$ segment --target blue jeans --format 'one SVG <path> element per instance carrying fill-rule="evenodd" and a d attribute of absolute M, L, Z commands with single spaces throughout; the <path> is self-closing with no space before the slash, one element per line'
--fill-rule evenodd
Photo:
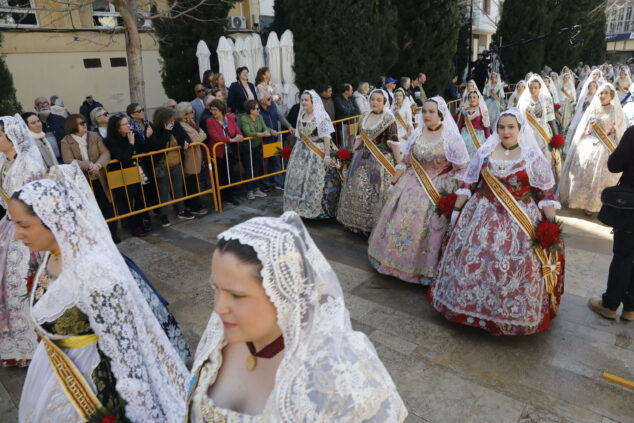
<path fill-rule="evenodd" d="M 264 169 L 266 173 L 272 173 L 277 172 L 282 170 L 281 157 L 279 156 L 273 156 L 265 159 L 265 169 Z M 264 180 L 265 186 L 268 187 L 271 181 L 280 187 L 284 187 L 284 174 L 278 174 Z M 273 137 L 265 140 L 264 143 L 267 144 L 274 144 L 278 143 L 277 137 Z"/>

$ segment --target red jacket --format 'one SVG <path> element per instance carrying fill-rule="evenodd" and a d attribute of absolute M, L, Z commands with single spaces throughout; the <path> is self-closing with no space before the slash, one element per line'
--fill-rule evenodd
<path fill-rule="evenodd" d="M 207 132 L 209 136 L 209 141 L 208 145 L 210 149 L 210 152 L 213 156 L 213 150 L 212 150 L 217 143 L 228 142 L 238 134 L 242 135 L 242 134 L 232 114 L 226 113 L 225 119 L 229 136 L 227 136 L 223 127 L 216 119 L 212 117 L 207 119 L 206 123 L 207 127 Z M 221 145 L 216 146 L 216 157 L 223 158 L 225 150 Z"/>

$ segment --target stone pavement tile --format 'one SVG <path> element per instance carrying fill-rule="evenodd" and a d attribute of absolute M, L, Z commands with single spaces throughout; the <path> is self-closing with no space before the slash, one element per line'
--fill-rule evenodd
<path fill-rule="evenodd" d="M 600 254 L 595 252 L 589 252 L 583 249 L 573 248 L 566 246 L 565 293 L 570 293 L 585 297 L 600 296 L 604 291 L 606 287 L 608 270 L 613 255 Z"/>
<path fill-rule="evenodd" d="M 418 416 L 414 414 L 410 411 L 408 409 L 409 413 L 404 422 L 405 423 L 431 423 L 430 421 Z"/>
<path fill-rule="evenodd" d="M 517 423 L 576 423 L 573 421 L 568 419 L 554 414 L 549 410 L 538 408 L 531 404 L 528 404 L 524 409 Z"/>
<path fill-rule="evenodd" d="M 373 331 L 369 337 L 373 343 L 379 343 L 390 348 L 395 351 L 399 352 L 405 356 L 409 356 L 417 347 L 417 345 L 397 336 L 395 336 L 379 329 Z"/>
<path fill-rule="evenodd" d="M 350 294 L 352 295 L 344 295 L 344 301 L 347 308 L 351 317 L 359 321 L 363 321 L 365 316 L 372 311 L 375 305 L 374 303 L 363 298 Z"/>
<path fill-rule="evenodd" d="M 0 420 L 7 423 L 12 422 L 18 422 L 18 410 L 17 406 L 13 401 L 11 397 L 1 382 L 0 385 Z M 0 377 L 0 381 L 2 380 Z"/>
<path fill-rule="evenodd" d="M 15 407 L 18 407 L 23 384 L 26 377 L 27 370 L 26 368 L 10 367 L 0 367 L 0 385 L 8 394 Z"/>
<path fill-rule="evenodd" d="M 334 261 L 330 261 L 331 266 L 337 275 L 343 291 L 348 292 L 355 288 L 362 283 L 364 279 L 370 275 L 370 272 L 365 272 L 354 267 L 338 262 Z"/>

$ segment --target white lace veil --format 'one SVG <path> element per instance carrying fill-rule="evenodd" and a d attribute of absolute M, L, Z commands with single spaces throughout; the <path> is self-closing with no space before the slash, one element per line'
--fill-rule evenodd
<path fill-rule="evenodd" d="M 534 134 L 530 124 L 526 121 L 522 112 L 516 108 L 511 108 L 501 113 L 500 119 L 504 116 L 511 115 L 515 117 L 520 126 L 520 131 L 518 137 L 518 141 L 521 151 L 521 157 L 524 161 L 531 186 L 543 190 L 553 189 L 555 181 L 551 166 L 538 145 Z M 468 184 L 476 183 L 479 180 L 480 172 L 485 161 L 501 141 L 497 129 L 497 122 L 494 131 L 495 131 L 477 151 L 474 157 L 470 162 L 464 175 L 463 181 Z"/>
<path fill-rule="evenodd" d="M 403 422 L 407 412 L 392 380 L 368 338 L 363 333 L 352 330 L 340 283 L 332 268 L 313 241 L 298 215 L 289 211 L 278 218 L 268 217 L 254 218 L 233 227 L 219 235 L 220 239 L 235 240 L 254 249 L 262 265 L 261 277 L 265 291 L 277 309 L 277 319 L 284 336 L 285 352 L 276 374 L 274 388 L 262 414 L 272 422 Z M 221 351 L 224 344 L 223 325 L 219 315 L 213 313 L 197 349 L 196 356 L 192 369 L 192 375 L 208 360 L 221 360 Z"/>
<path fill-rule="evenodd" d="M 558 92 L 557 85 L 552 79 L 549 75 L 544 78 L 544 82 L 549 81 L 549 85 L 547 88 L 551 94 L 551 98 L 554 104 L 559 104 L 560 102 L 559 94 Z"/>
<path fill-rule="evenodd" d="M 463 114 L 469 105 L 468 96 L 473 91 L 477 92 L 479 100 L 478 105 L 482 118 L 482 122 L 483 126 L 488 127 L 491 125 L 490 120 L 488 108 L 482 94 L 473 80 L 468 81 L 474 84 L 475 88 L 476 89 L 472 90 L 465 89 L 461 103 L 460 114 Z"/>
<path fill-rule="evenodd" d="M 578 97 L 577 98 L 577 102 L 573 119 L 569 127 L 568 131 L 574 133 L 578 125 L 584 114 L 583 105 L 586 99 L 588 92 L 588 86 L 591 81 L 593 81 L 593 74 L 597 72 L 601 75 L 597 81 L 598 88 L 597 86 L 597 93 L 599 87 L 606 82 L 603 76 L 603 73 L 598 69 L 593 69 L 587 76 L 584 81 Z"/>
<path fill-rule="evenodd" d="M 620 140 L 627 128 L 627 118 L 624 112 L 614 86 L 607 82 L 599 86 L 595 95 L 576 128 L 572 139 L 569 145 L 566 157 L 561 174 L 564 175 L 557 189 L 558 197 L 560 192 L 566 195 L 568 190 L 561 187 L 568 184 L 568 172 L 577 154 L 577 150 L 581 140 L 589 131 L 590 120 L 594 118 L 597 112 L 602 106 L 599 96 L 599 92 L 604 86 L 608 86 L 615 94 L 610 103 L 613 107 L 612 111 L 615 123 L 616 139 Z M 567 202 L 567 198 L 561 198 L 562 202 Z"/>
<path fill-rule="evenodd" d="M 442 134 L 444 151 L 447 160 L 456 165 L 462 165 L 469 162 L 469 156 L 463 139 L 444 99 L 438 95 L 425 101 L 430 101 L 436 103 L 439 111 L 443 116 L 442 125 Z M 416 140 L 422 133 L 426 126 L 422 117 L 422 107 L 420 113 L 420 124 L 409 138 L 403 153 L 405 155 L 409 153 Z"/>
<path fill-rule="evenodd" d="M 319 95 L 312 89 L 310 90 L 306 90 L 301 94 L 308 94 L 311 96 L 314 109 L 313 110 L 313 115 L 316 120 L 317 124 L 318 137 L 322 138 L 326 137 L 330 138 L 331 134 L 335 131 L 330 117 L 325 110 L 323 103 Z M 299 130 L 300 126 L 300 121 L 305 111 L 300 101 L 300 108 L 296 125 L 295 136 L 299 138 L 301 137 Z"/>
<path fill-rule="evenodd" d="M 484 88 L 484 93 L 489 92 L 489 90 L 493 90 L 496 94 L 500 95 L 501 94 L 503 96 L 504 91 L 503 84 L 500 74 L 496 72 L 493 72 L 487 81 Z M 492 79 L 493 75 L 497 75 L 497 81 L 494 87 L 491 86 L 492 82 Z M 503 101 L 503 97 L 499 97 L 501 98 L 502 102 Z"/>
<path fill-rule="evenodd" d="M 524 86 L 524 90 L 526 90 L 526 82 L 525 80 L 522 80 L 518 81 L 512 94 L 509 99 L 508 106 L 511 107 L 516 107 L 516 103 L 517 103 L 519 99 L 518 96 L 518 86 L 522 85 Z"/>
<path fill-rule="evenodd" d="M 552 96 L 548 88 L 541 77 L 537 74 L 533 74 L 526 83 L 525 89 L 519 99 L 517 107 L 522 113 L 525 113 L 532 100 L 532 97 L 530 91 L 530 84 L 537 81 L 540 85 L 539 100 L 542 112 L 541 118 L 535 116 L 540 122 L 541 126 L 545 128 L 549 121 L 555 119 L 554 114 L 554 107 Z M 550 113 L 554 115 L 551 116 Z"/>
<path fill-rule="evenodd" d="M 67 180 L 42 179 L 28 184 L 20 189 L 19 199 L 29 206 L 54 235 L 62 252 L 62 273 L 30 311 L 37 325 L 55 320 L 71 307 L 76 307 L 88 316 L 90 326 L 98 337 L 99 348 L 110 358 L 111 369 L 117 381 L 116 390 L 126 402 L 126 415 L 132 422 L 163 421 L 179 421 L 183 419 L 187 369 L 154 316 L 110 236 L 108 229 L 101 215 L 74 184 Z M 55 340 L 57 335 L 49 334 Z"/>
<path fill-rule="evenodd" d="M 563 93 L 564 88 L 572 99 L 573 103 L 576 99 L 576 92 L 575 88 L 574 81 L 575 76 L 570 72 L 566 72 L 561 75 L 558 82 L 558 88 L 561 93 L 561 99 L 563 100 L 569 98 Z M 564 86 L 564 81 L 566 74 L 569 78 L 568 82 Z"/>

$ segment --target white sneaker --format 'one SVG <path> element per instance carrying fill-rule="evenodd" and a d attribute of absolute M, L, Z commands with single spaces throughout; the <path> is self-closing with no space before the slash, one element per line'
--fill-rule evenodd
<path fill-rule="evenodd" d="M 246 198 L 249 200 L 254 200 L 255 198 L 255 196 L 253 192 L 249 191 L 247 194 Z"/>
<path fill-rule="evenodd" d="M 253 193 L 254 196 L 259 197 L 267 197 L 267 194 L 260 190 L 262 189 L 258 188 Z"/>

